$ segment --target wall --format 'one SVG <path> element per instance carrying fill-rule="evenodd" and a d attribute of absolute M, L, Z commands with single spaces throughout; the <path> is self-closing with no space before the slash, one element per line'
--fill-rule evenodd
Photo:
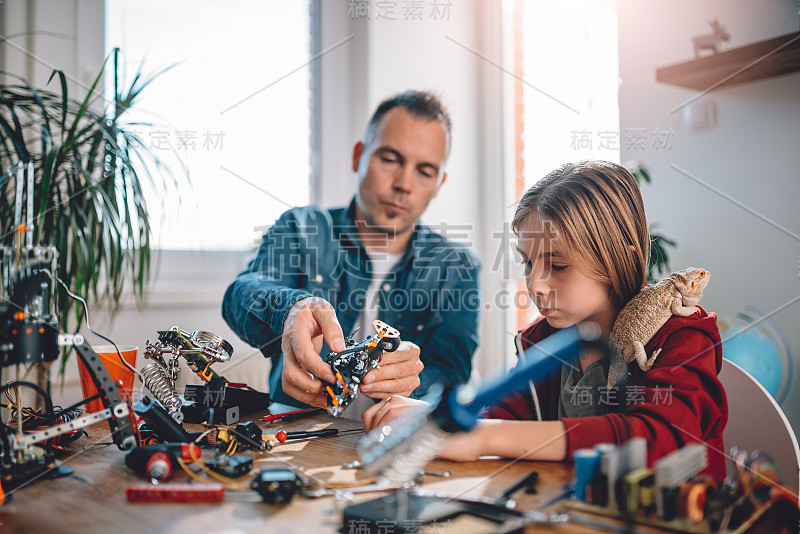
<path fill-rule="evenodd" d="M 6 0 L 0 4 L 0 27 L 7 40 L 0 48 L 0 69 L 26 77 L 35 87 L 45 86 L 54 68 L 59 68 L 67 74 L 69 93 L 76 98 L 80 98 L 92 84 L 102 65 L 104 57 L 104 0 L 98 0 Z M 59 90 L 55 79 L 52 83 L 55 90 Z"/>
<path fill-rule="evenodd" d="M 797 208 L 800 189 L 797 170 L 800 166 L 800 73 L 717 90 L 701 97 L 697 103 L 713 100 L 716 104 L 717 126 L 705 132 L 689 133 L 682 126 L 681 111 L 671 112 L 698 92 L 655 82 L 655 68 L 693 58 L 691 37 L 710 32 L 707 21 L 717 17 L 732 36 L 720 49 L 729 49 L 798 30 L 797 3 L 789 0 L 731 0 L 687 1 L 625 0 L 619 3 L 620 97 L 621 129 L 644 128 L 648 134 L 644 151 L 623 145 L 622 160 L 642 160 L 651 168 L 654 183 L 643 188 L 649 221 L 658 223 L 661 232 L 679 243 L 669 256 L 674 269 L 696 264 L 709 269 L 713 275 L 701 305 L 723 317 L 735 314 L 749 304 L 769 314 L 788 339 L 794 357 L 796 374 L 800 369 L 800 329 L 800 304 L 795 300 L 800 294 L 800 212 Z M 796 431 L 800 426 L 800 380 L 795 376 L 795 387 L 784 408 Z M 656 128 L 675 134 L 661 134 L 670 143 L 651 145 Z M 689 173 L 694 179 L 677 171 L 673 165 Z"/>

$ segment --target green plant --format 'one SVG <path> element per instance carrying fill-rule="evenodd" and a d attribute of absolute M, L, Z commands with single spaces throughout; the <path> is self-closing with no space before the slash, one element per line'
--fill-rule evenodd
<path fill-rule="evenodd" d="M 102 97 L 102 82 L 109 57 L 82 101 L 71 99 L 68 94 L 67 78 L 61 70 L 54 70 L 47 84 L 56 79 L 60 82 L 60 93 L 34 87 L 23 78 L 7 72 L 0 73 L 19 83 L 0 86 L 0 170 L 6 170 L 18 162 L 33 162 L 35 175 L 34 212 L 34 243 L 54 244 L 59 252 L 58 275 L 73 291 L 96 306 L 105 306 L 114 316 L 127 283 L 131 286 L 137 305 L 142 303 L 150 274 L 151 260 L 151 221 L 142 187 L 146 180 L 160 192 L 180 185 L 176 178 L 130 128 L 151 125 L 125 122 L 126 115 L 142 92 L 157 75 L 145 79 L 139 70 L 129 85 L 120 88 L 119 69 L 119 49 L 113 51 L 113 96 L 102 111 L 95 110 Z M 13 218 L 15 181 L 9 173 L 0 178 L 0 242 L 11 245 L 14 238 Z M 74 332 L 82 325 L 83 311 L 60 289 L 57 307 L 60 330 L 67 331 L 71 311 L 75 311 Z M 69 352 L 62 357 L 62 372 Z"/>
<path fill-rule="evenodd" d="M 655 231 L 657 224 L 654 223 L 649 226 L 650 234 L 650 245 L 648 263 L 647 282 L 652 285 L 659 281 L 656 275 L 665 276 L 670 274 L 669 259 L 667 252 L 667 247 L 676 247 L 676 242 L 665 237 L 661 234 Z M 649 169 L 639 162 L 628 162 L 626 166 L 641 188 L 642 182 L 651 183 L 651 177 Z"/>

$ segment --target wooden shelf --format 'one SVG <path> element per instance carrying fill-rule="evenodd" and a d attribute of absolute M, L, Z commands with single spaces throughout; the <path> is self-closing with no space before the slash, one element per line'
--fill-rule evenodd
<path fill-rule="evenodd" d="M 702 91 L 707 91 L 787 74 L 800 71 L 800 32 L 797 32 L 739 47 L 689 61 L 656 69 L 656 81 Z"/>

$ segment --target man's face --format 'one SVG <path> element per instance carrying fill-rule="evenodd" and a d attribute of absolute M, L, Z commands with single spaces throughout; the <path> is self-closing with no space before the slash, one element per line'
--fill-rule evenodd
<path fill-rule="evenodd" d="M 385 114 L 376 126 L 368 145 L 358 142 L 354 149 L 352 165 L 358 179 L 356 199 L 357 219 L 366 221 L 369 230 L 396 239 L 409 238 L 416 222 L 436 195 L 447 175 L 441 170 L 446 156 L 447 142 L 445 128 L 440 121 L 422 119 L 414 116 L 402 107 L 395 107 Z"/>

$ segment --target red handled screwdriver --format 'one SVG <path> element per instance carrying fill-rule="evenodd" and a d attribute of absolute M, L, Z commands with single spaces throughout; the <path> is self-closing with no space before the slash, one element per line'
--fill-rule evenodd
<path fill-rule="evenodd" d="M 325 429 L 312 431 L 298 431 L 292 432 L 280 431 L 275 435 L 279 442 L 284 442 L 288 440 L 300 440 L 313 438 L 334 436 L 338 434 L 339 430 L 335 428 L 329 428 Z"/>

